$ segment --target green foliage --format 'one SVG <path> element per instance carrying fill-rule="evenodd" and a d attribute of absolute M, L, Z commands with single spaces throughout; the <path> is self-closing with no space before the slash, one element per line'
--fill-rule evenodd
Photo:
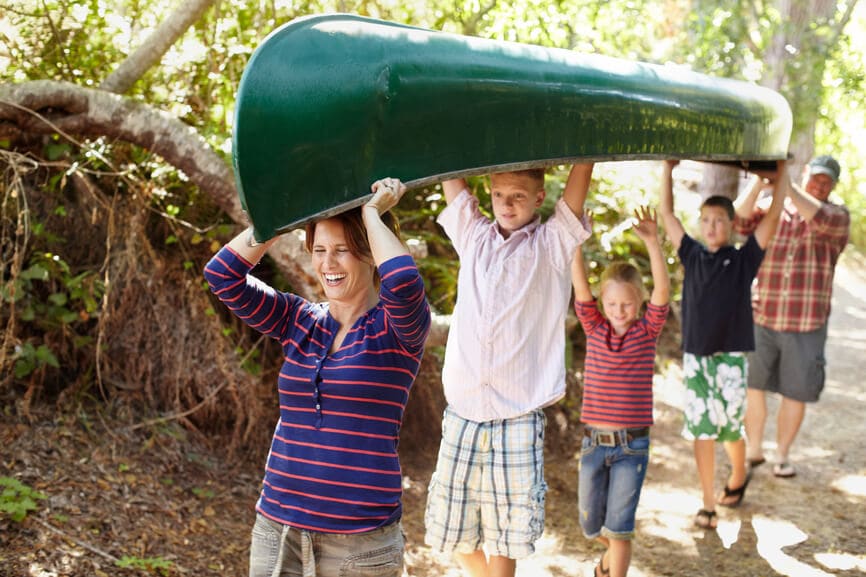
<path fill-rule="evenodd" d="M 629 163 L 625 172 L 614 172 L 614 166 L 597 165 L 586 206 L 592 212 L 593 234 L 583 245 L 588 277 L 591 286 L 596 286 L 603 272 L 612 261 L 629 261 L 640 270 L 647 290 L 651 292 L 653 285 L 648 254 L 644 244 L 631 229 L 635 210 L 644 205 L 654 207 L 656 203 L 658 166 L 653 162 Z M 662 246 L 666 256 L 670 276 L 676 278 L 679 267 L 677 259 L 670 246 L 663 242 Z M 661 241 L 664 233 L 659 224 L 659 236 Z"/>
<path fill-rule="evenodd" d="M 49 366 L 55 368 L 59 368 L 59 364 L 56 357 L 47 346 L 43 345 L 35 347 L 30 343 L 26 343 L 22 346 L 17 348 L 16 353 L 16 359 L 14 367 L 14 373 L 15 377 L 21 379 L 29 375 L 38 369 L 42 369 Z"/>
<path fill-rule="evenodd" d="M 252 375 L 261 375 L 263 368 L 260 362 L 261 351 L 257 348 L 251 348 L 246 351 L 241 347 L 236 347 L 235 351 L 242 360 L 241 365 L 243 369 Z"/>
<path fill-rule="evenodd" d="M 861 251 L 866 251 L 866 197 L 866 165 L 863 161 L 862 144 L 866 138 L 866 123 L 863 118 L 866 104 L 866 45 L 866 6 L 861 2 L 850 27 L 851 32 L 841 37 L 835 48 L 835 57 L 828 60 L 824 80 L 826 95 L 818 111 L 818 122 L 816 128 L 816 154 L 832 153 L 842 164 L 842 175 L 834 193 L 835 200 L 842 200 L 851 213 L 851 243 Z"/>
<path fill-rule="evenodd" d="M 159 557 L 155 557 L 141 558 L 133 556 L 124 556 L 116 561 L 115 565 L 121 568 L 134 569 L 140 570 L 165 576 L 169 574 L 169 572 L 173 565 L 172 561 Z"/>
<path fill-rule="evenodd" d="M 852 210 L 852 242 L 866 248 L 866 168 L 861 168 L 866 94 L 866 40 L 863 3 L 859 3 L 849 29 L 828 49 L 820 43 L 832 37 L 834 22 L 814 18 L 802 41 L 780 59 L 785 75 L 768 68 L 773 45 L 791 25 L 779 11 L 780 2 L 743 3 L 732 0 L 693 2 L 686 0 L 615 0 L 608 2 L 568 2 L 564 0 L 518 0 L 512 3 L 445 0 L 388 2 L 365 0 L 274 2 L 231 0 L 216 3 L 125 96 L 184 120 L 229 162 L 235 97 L 243 70 L 256 47 L 275 28 L 299 16 L 328 12 L 348 12 L 481 37 L 524 42 L 638 60 L 684 64 L 699 71 L 757 81 L 782 75 L 790 80 L 780 87 L 791 103 L 799 130 L 817 117 L 816 150 L 835 153 L 845 167 L 836 192 Z M 37 379 L 47 373 L 71 373 L 77 349 L 92 360 L 105 290 L 102 255 L 87 262 L 75 259 L 69 251 L 81 233 L 69 228 L 76 198 L 68 183 L 72 174 L 85 174 L 102 190 L 144 198 L 150 243 L 166 255 L 176 255 L 188 277 L 199 283 L 203 247 L 214 250 L 237 228 L 176 169 L 146 150 L 96 137 L 79 145 L 57 135 L 39 141 L 32 151 L 44 165 L 27 185 L 53 200 L 47 207 L 26 206 L 31 234 L 19 274 L 10 279 L 7 247 L 3 236 L 0 320 L 14 316 L 18 333 L 9 372 L 17 379 Z M 174 0 L 3 0 L 0 40 L 0 75 L 5 83 L 51 78 L 96 88 L 179 4 Z M 598 170 L 588 204 L 595 212 L 595 232 L 585 247 L 592 280 L 614 258 L 630 259 L 649 275 L 643 245 L 622 224 L 640 202 L 656 203 L 645 191 L 654 190 L 654 181 L 637 182 Z M 452 246 L 434 220 L 445 205 L 437 186 L 408 195 L 396 210 L 406 237 L 424 241 L 430 256 L 418 260 L 432 305 L 440 312 L 450 313 L 456 296 L 458 263 Z M 237 323 L 224 329 L 251 374 L 259 375 L 266 369 L 258 346 L 252 347 Z M 559 167 L 548 174 L 548 197 L 540 212 L 548 216 L 565 180 L 568 167 Z M 485 178 L 469 179 L 484 212 L 490 205 Z M 16 214 L 2 213 L 2 227 L 16 228 Z M 677 268 L 668 248 L 672 274 Z M 9 140 L 2 140 L 3 150 L 13 145 Z"/>
<path fill-rule="evenodd" d="M 30 511 L 34 511 L 38 509 L 37 500 L 45 500 L 47 496 L 14 478 L 4 476 L 0 478 L 0 512 L 16 522 L 22 522 L 26 517 Z"/>
<path fill-rule="evenodd" d="M 194 495 L 200 499 L 205 500 L 213 499 L 215 496 L 214 490 L 207 488 L 203 488 L 195 487 L 191 489 L 191 490 Z"/>
<path fill-rule="evenodd" d="M 70 338 L 76 347 L 88 344 L 92 338 L 86 332 L 91 322 L 99 316 L 99 307 L 104 291 L 104 285 L 97 271 L 83 271 L 76 274 L 59 255 L 48 253 L 33 253 L 26 268 L 18 275 L 0 287 L 0 299 L 8 305 L 14 305 L 18 319 L 25 325 L 31 325 L 30 333 L 36 335 L 62 331 Z M 19 380 L 37 371 L 43 371 L 49 368 L 58 369 L 60 365 L 54 351 L 44 343 L 36 345 L 30 342 L 25 342 L 14 350 L 14 374 Z"/>

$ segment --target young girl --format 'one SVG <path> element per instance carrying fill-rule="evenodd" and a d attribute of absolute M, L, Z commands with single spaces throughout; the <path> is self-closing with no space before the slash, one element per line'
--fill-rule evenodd
<path fill-rule="evenodd" d="M 628 263 L 611 263 L 602 275 L 600 289 L 601 313 L 591 292 L 584 265 L 582 251 L 578 250 L 572 265 L 572 280 L 575 291 L 575 310 L 587 337 L 584 378 L 584 393 L 581 420 L 585 426 L 581 452 L 578 494 L 581 526 L 587 538 L 599 540 L 606 548 L 595 570 L 596 577 L 625 577 L 629 566 L 636 511 L 648 461 L 649 447 L 649 428 L 652 424 L 652 382 L 657 339 L 668 313 L 669 281 L 657 233 L 656 215 L 645 207 L 634 213 L 637 221 L 633 228 L 648 250 L 654 287 L 644 316 L 639 316 L 647 295 L 639 271 Z"/>

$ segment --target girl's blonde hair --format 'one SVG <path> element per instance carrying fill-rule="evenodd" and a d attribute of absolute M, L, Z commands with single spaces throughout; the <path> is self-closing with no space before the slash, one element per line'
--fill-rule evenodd
<path fill-rule="evenodd" d="M 600 296 L 603 294 L 607 284 L 611 282 L 617 282 L 629 284 L 635 290 L 636 294 L 643 303 L 648 299 L 648 292 L 644 284 L 639 270 L 633 265 L 626 262 L 619 261 L 610 263 L 602 273 L 600 281 Z"/>

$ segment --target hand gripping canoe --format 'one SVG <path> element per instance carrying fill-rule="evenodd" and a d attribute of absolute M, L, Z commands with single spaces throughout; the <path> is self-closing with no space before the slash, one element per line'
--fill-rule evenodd
<path fill-rule="evenodd" d="M 351 15 L 336 14 L 299 18 L 272 32 L 255 51 L 245 68 L 238 91 L 233 139 L 233 161 L 241 202 L 251 219 L 258 240 L 361 204 L 369 197 L 372 181 L 387 176 L 400 177 L 411 189 L 452 177 L 589 160 L 598 161 L 678 158 L 744 164 L 786 159 L 792 124 L 790 108 L 780 93 L 745 82 L 711 77 L 675 67 L 661 66 L 569 51 L 444 33 Z"/>

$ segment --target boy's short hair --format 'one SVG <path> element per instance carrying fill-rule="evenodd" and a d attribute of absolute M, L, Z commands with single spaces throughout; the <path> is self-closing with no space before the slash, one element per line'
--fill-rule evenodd
<path fill-rule="evenodd" d="M 730 198 L 719 195 L 714 195 L 709 197 L 702 203 L 700 208 L 708 207 L 716 207 L 723 208 L 726 212 L 731 220 L 734 220 L 735 216 L 735 210 L 733 202 Z"/>
<path fill-rule="evenodd" d="M 645 286 L 640 272 L 635 266 L 627 262 L 621 261 L 616 261 L 609 264 L 602 273 L 600 280 L 600 293 L 603 294 L 605 285 L 610 282 L 617 282 L 629 284 L 634 288 L 639 298 L 643 301 L 648 300 L 648 292 Z"/>
<path fill-rule="evenodd" d="M 545 168 L 532 168 L 526 169 L 494 173 L 490 175 L 491 177 L 507 176 L 527 178 L 540 189 L 544 187 L 545 175 Z"/>

